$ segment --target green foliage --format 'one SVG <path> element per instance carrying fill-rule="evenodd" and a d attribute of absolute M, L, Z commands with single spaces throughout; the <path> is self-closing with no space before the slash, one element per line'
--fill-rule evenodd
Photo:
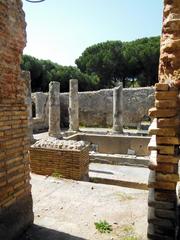
<path fill-rule="evenodd" d="M 150 38 L 144 38 L 129 42 L 113 41 L 109 41 L 88 47 L 76 61 L 77 67 L 60 65 L 49 60 L 40 60 L 28 55 L 24 55 L 22 58 L 21 69 L 30 71 L 31 75 L 31 81 L 32 91 L 48 91 L 48 86 L 50 81 L 59 81 L 61 84 L 61 92 L 65 92 L 69 91 L 69 80 L 73 78 L 78 79 L 79 83 L 79 91 L 96 90 L 101 88 L 114 87 L 119 81 L 123 82 L 123 87 L 149 86 L 154 85 L 158 78 L 158 72 L 160 45 L 160 37 L 152 37 Z"/>
<path fill-rule="evenodd" d="M 78 79 L 79 83 L 79 89 L 80 91 L 84 91 L 96 89 L 96 86 L 99 81 L 99 78 L 93 73 L 94 74 L 90 74 L 82 73 L 77 67 L 67 66 L 62 66 L 52 62 L 49 60 L 40 60 L 28 55 L 24 55 L 22 58 L 21 68 L 24 70 L 30 71 L 31 75 L 31 83 L 32 91 L 48 91 L 48 86 L 51 80 L 52 81 L 57 81 L 61 83 L 61 92 L 65 92 L 69 91 L 69 80 L 73 78 Z"/>
<path fill-rule="evenodd" d="M 59 178 L 57 179 L 63 178 L 63 175 L 57 171 L 56 171 L 54 172 L 53 172 L 51 176 L 55 178 Z"/>
<path fill-rule="evenodd" d="M 150 38 L 144 38 L 129 42 L 113 41 L 109 41 L 102 43 L 97 44 L 87 48 L 82 54 L 75 62 L 80 70 L 85 73 L 90 74 L 95 73 L 99 78 L 99 88 L 110 87 L 114 86 L 117 82 L 122 81 L 124 86 L 132 85 L 127 82 L 135 83 L 135 82 L 142 86 L 147 86 L 154 85 L 155 82 L 157 82 L 158 74 L 158 69 L 160 46 L 160 37 L 152 37 Z"/>
<path fill-rule="evenodd" d="M 75 62 L 80 70 L 85 73 L 90 74 L 94 73 L 95 74 L 99 77 L 100 81 L 99 82 L 99 88 L 107 87 L 111 87 L 114 86 L 114 83 L 123 78 L 123 73 L 124 65 L 122 47 L 123 49 L 123 45 L 121 41 L 107 41 L 107 42 L 94 45 L 86 49 L 82 54 Z"/>
<path fill-rule="evenodd" d="M 101 233 L 110 233 L 112 231 L 112 227 L 105 219 L 104 221 L 100 220 L 101 221 L 97 222 L 94 223 L 97 230 Z"/>

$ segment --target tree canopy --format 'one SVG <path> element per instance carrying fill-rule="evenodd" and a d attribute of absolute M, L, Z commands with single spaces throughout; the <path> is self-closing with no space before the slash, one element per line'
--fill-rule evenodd
<path fill-rule="evenodd" d="M 115 85 L 117 81 L 122 81 L 124 86 L 128 86 L 130 81 L 131 82 L 136 80 L 140 86 L 147 86 L 154 85 L 158 78 L 158 69 L 160 46 L 160 37 L 152 37 L 150 38 L 144 38 L 129 42 L 113 41 L 109 41 L 102 43 L 96 44 L 92 46 L 87 48 L 82 54 L 75 62 L 80 70 L 84 73 L 90 74 L 94 73 L 100 78 L 99 87 L 110 87 Z"/>
<path fill-rule="evenodd" d="M 52 81 L 57 81 L 61 83 L 61 91 L 64 92 L 68 91 L 69 87 L 69 80 L 73 78 L 78 79 L 79 85 L 79 90 L 82 91 L 92 90 L 97 88 L 99 79 L 98 76 L 93 73 L 91 74 L 82 73 L 77 67 L 69 66 L 63 66 L 56 63 L 54 63 L 49 60 L 40 60 L 31 56 L 27 55 L 23 55 L 22 59 L 21 68 L 24 70 L 30 71 L 31 75 L 31 83 L 32 91 L 48 91 L 48 86 L 51 80 Z"/>
<path fill-rule="evenodd" d="M 150 86 L 155 84 L 158 80 L 158 71 L 160 48 L 160 37 L 152 37 L 150 38 L 144 38 L 129 42 L 113 41 L 109 41 L 93 45 L 87 48 L 75 62 L 78 67 L 60 65 L 49 60 L 40 60 L 28 55 L 23 55 L 22 60 L 21 69 L 30 71 L 31 75 L 31 79 L 32 91 L 48 91 L 48 86 L 50 81 L 59 81 L 61 84 L 61 91 L 64 92 L 69 90 L 69 79 L 76 78 L 79 82 L 79 91 L 96 90 L 102 88 L 114 87 L 119 81 L 122 81 L 125 88 L 131 86 L 135 83 L 139 86 Z"/>

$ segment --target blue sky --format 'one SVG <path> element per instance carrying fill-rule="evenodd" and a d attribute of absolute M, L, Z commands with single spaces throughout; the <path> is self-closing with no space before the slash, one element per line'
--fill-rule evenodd
<path fill-rule="evenodd" d="M 45 2 L 33 4 L 27 2 L 23 0 L 23 8 L 26 14 L 27 30 L 27 45 L 23 52 L 41 59 L 49 59 L 63 65 L 75 65 L 74 63 L 75 59 L 79 57 L 84 50 L 91 45 L 109 40 L 114 40 L 129 41 L 144 37 L 156 36 L 161 34 L 162 18 L 163 0 L 46 0 Z"/>

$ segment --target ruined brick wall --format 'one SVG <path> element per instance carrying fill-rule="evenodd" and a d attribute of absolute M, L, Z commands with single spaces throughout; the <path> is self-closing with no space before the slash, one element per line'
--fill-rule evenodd
<path fill-rule="evenodd" d="M 28 134 L 28 118 L 27 106 L 25 103 L 26 94 L 25 83 L 21 76 L 20 67 L 21 55 L 26 42 L 24 14 L 22 10 L 22 4 L 21 0 L 0 0 L 0 83 L 0 162 L 0 239 L 4 239 L 8 240 L 12 239 L 22 231 L 25 227 L 31 223 L 33 219 L 32 208 L 31 188 L 29 181 L 29 170 L 28 151 L 30 140 Z"/>
<path fill-rule="evenodd" d="M 180 87 L 180 83 L 177 81 L 180 81 L 180 1 L 178 0 L 164 0 L 164 5 L 163 26 L 161 40 L 161 47 L 159 71 L 159 81 L 162 83 L 167 83 L 170 81 L 174 81 L 177 86 Z"/>
<path fill-rule="evenodd" d="M 150 134 L 153 134 L 149 147 L 151 151 L 151 160 L 149 165 L 150 171 L 149 183 L 148 216 L 148 239 L 157 239 L 180 240 L 179 228 L 180 220 L 178 215 L 177 204 L 178 206 L 177 184 L 179 181 L 179 177 L 178 166 L 180 158 L 180 134 L 179 130 L 180 122 L 179 101 L 180 77 L 180 0 L 164 0 L 163 30 L 162 30 L 160 59 L 159 72 L 159 82 L 155 87 L 155 107 L 149 110 L 150 116 L 154 118 L 154 120 L 149 130 Z"/>

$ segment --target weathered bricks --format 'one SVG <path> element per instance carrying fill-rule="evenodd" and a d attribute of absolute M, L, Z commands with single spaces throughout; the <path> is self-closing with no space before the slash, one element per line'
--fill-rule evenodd
<path fill-rule="evenodd" d="M 148 202 L 149 208 L 148 223 L 149 221 L 148 232 L 148 239 L 157 240 L 165 239 L 170 240 L 176 240 L 180 239 L 180 222 L 177 210 L 177 200 L 180 196 L 177 196 L 177 183 L 179 180 L 178 164 L 180 159 L 179 151 L 180 131 L 180 103 L 179 99 L 180 77 L 180 31 L 180 4 L 179 0 L 164 0 L 164 8 L 163 27 L 161 39 L 161 44 L 159 72 L 159 82 L 155 86 L 155 108 L 149 109 L 149 115 L 154 118 L 156 118 L 149 129 L 149 134 L 154 135 L 149 145 L 149 149 L 153 152 L 149 166 L 151 170 L 149 178 L 149 197 Z"/>
<path fill-rule="evenodd" d="M 0 106 L 1 111 L 0 114 L 0 239 L 10 240 L 16 238 L 33 220 L 32 207 L 31 186 L 29 180 L 29 162 L 27 156 L 30 143 L 28 133 L 28 114 L 26 100 L 26 86 L 25 82 L 21 77 L 20 63 L 22 51 L 25 45 L 25 29 L 24 14 L 22 10 L 22 5 L 21 1 L 0 0 L 0 20 L 1 24 L 0 37 L 0 43 L 1 47 L 0 54 Z"/>
<path fill-rule="evenodd" d="M 89 160 L 89 149 L 88 145 L 85 144 L 81 149 L 73 149 L 73 145 L 69 150 L 68 147 L 62 148 L 56 147 L 50 146 L 51 143 L 49 142 L 48 148 L 44 147 L 43 146 L 48 143 L 44 143 L 42 147 L 37 146 L 38 142 L 31 146 L 30 150 L 30 154 L 31 168 L 32 172 L 43 175 L 53 176 L 55 174 L 59 174 L 59 176 L 76 180 L 81 180 L 87 177 L 88 176 Z M 56 146 L 58 145 L 57 144 L 68 146 L 68 142 L 67 140 L 64 144 L 62 141 L 57 142 L 57 139 L 56 142 Z"/>

